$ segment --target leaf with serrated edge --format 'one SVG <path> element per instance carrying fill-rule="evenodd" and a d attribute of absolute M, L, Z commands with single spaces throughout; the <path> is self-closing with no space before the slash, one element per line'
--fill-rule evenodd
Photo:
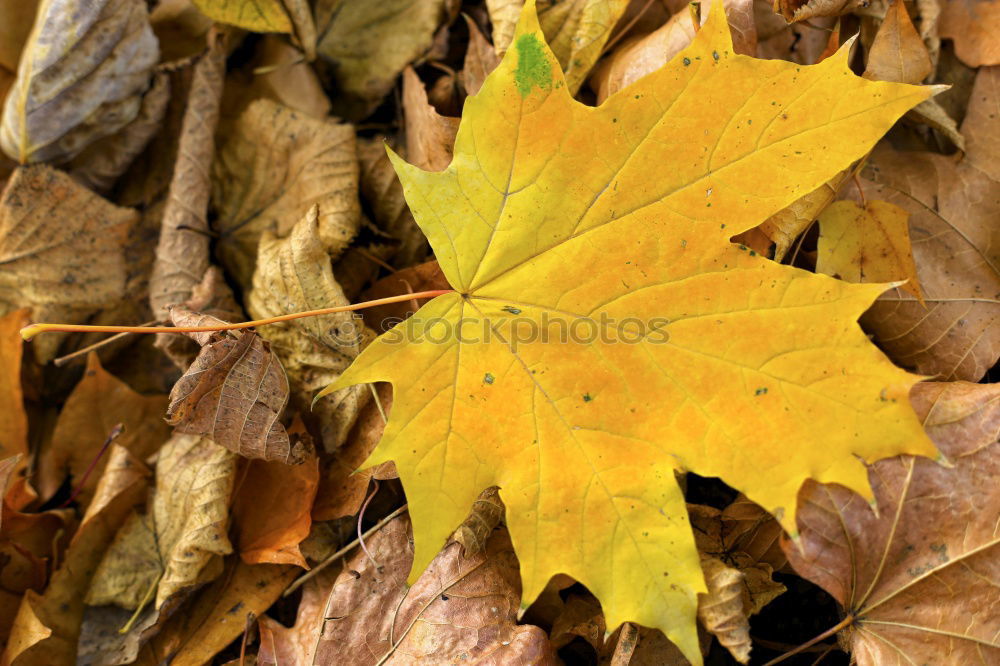
<path fill-rule="evenodd" d="M 905 398 L 918 378 L 894 367 L 867 339 L 855 321 L 886 285 L 855 285 L 775 264 L 727 241 L 820 185 L 865 153 L 902 113 L 931 94 L 931 89 L 859 79 L 847 70 L 847 49 L 812 68 L 736 55 L 719 5 L 691 44 L 666 66 L 591 109 L 572 100 L 528 3 L 512 47 L 477 95 L 467 100 L 450 167 L 430 174 L 394 158 L 411 208 L 456 293 L 440 296 L 368 347 L 330 391 L 359 382 L 391 381 L 398 393 L 383 440 L 366 465 L 395 459 L 416 525 L 414 575 L 420 573 L 484 487 L 500 486 L 529 601 L 555 573 L 567 572 L 599 597 L 611 628 L 627 620 L 662 629 L 696 665 L 701 663 L 695 628 L 696 595 L 705 589 L 681 493 L 672 476 L 677 468 L 723 478 L 793 528 L 797 490 L 805 478 L 837 482 L 871 496 L 863 461 L 904 452 L 936 456 Z M 575 323 L 578 341 L 553 341 Z"/>

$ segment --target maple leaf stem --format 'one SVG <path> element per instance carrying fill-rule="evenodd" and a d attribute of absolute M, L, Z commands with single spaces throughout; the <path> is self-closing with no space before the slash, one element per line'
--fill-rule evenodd
<path fill-rule="evenodd" d="M 822 640 L 834 635 L 841 630 L 853 624 L 856 618 L 851 612 L 846 617 L 837 624 L 811 639 L 763 665 L 766 666 L 772 666 L 781 662 L 797 654 L 806 650 Z"/>
<path fill-rule="evenodd" d="M 293 313 L 252 321 L 228 324 L 186 327 L 164 326 L 114 326 L 58 324 L 42 323 L 32 324 L 21 329 L 20 333 L 23 339 L 28 340 L 42 332 L 84 332 L 123 333 L 182 333 L 209 332 L 250 328 L 307 317 L 352 311 L 418 299 L 426 299 L 454 292 L 450 289 L 444 289 L 405 294 L 348 305 Z"/>
<path fill-rule="evenodd" d="M 82 490 L 87 480 L 99 461 L 104 455 L 113 441 L 119 437 L 124 431 L 124 425 L 118 422 L 111 430 L 107 436 L 101 448 L 92 460 L 78 482 L 76 487 L 67 499 L 59 508 L 63 508 L 67 507 L 72 503 Z"/>

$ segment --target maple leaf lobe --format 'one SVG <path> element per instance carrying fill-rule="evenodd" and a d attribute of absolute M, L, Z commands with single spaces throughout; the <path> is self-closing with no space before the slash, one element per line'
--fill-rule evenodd
<path fill-rule="evenodd" d="M 518 91 L 522 98 L 527 96 L 535 86 L 545 91 L 552 86 L 552 69 L 541 42 L 535 34 L 527 33 L 519 36 L 515 42 L 518 55 L 518 62 L 515 75 Z"/>

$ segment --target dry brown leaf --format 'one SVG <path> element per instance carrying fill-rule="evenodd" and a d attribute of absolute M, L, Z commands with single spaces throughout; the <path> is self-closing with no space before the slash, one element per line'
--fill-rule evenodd
<path fill-rule="evenodd" d="M 799 545 L 787 543 L 785 550 L 796 571 L 824 588 L 843 605 L 853 620 L 843 633 L 857 662 L 863 666 L 893 663 L 984 664 L 1000 661 L 1000 615 L 996 612 L 1000 599 L 1000 540 L 996 520 L 1000 507 L 1000 443 L 1000 386 L 960 382 L 917 384 L 911 398 L 931 437 L 953 466 L 949 467 L 927 459 L 905 456 L 874 462 L 869 473 L 878 508 L 843 487 L 807 481 L 800 494 Z"/>
<path fill-rule="evenodd" d="M 929 153 L 898 153 L 886 148 L 875 151 L 869 176 L 877 182 L 865 186 L 866 197 L 883 199 L 908 210 L 914 259 L 927 307 L 897 289 L 881 297 L 861 320 L 897 363 L 940 378 L 977 381 L 1000 357 L 1000 226 L 995 223 L 1000 210 L 1000 168 L 996 167 L 1000 146 L 993 136 L 996 120 L 990 118 L 1000 100 L 1000 67 L 981 68 L 963 128 L 968 150 L 964 160 L 956 164 L 952 159 Z"/>
<path fill-rule="evenodd" d="M 469 515 L 456 530 L 450 538 L 462 546 L 462 553 L 465 558 L 484 551 L 488 540 L 504 516 L 505 507 L 499 495 L 499 488 L 494 486 L 483 490 L 474 503 Z"/>
<path fill-rule="evenodd" d="M 15 308 L 30 306 L 34 320 L 79 323 L 99 309 L 116 303 L 124 297 L 126 269 L 123 247 L 130 228 L 139 216 L 133 211 L 117 207 L 81 186 L 64 173 L 42 165 L 19 168 L 8 182 L 0 201 L 0 310 L 4 314 Z M 32 342 L 36 359 L 43 363 L 53 358 L 64 335 L 50 334 Z"/>
<path fill-rule="evenodd" d="M 940 0 L 942 10 L 937 26 L 940 37 L 954 40 L 957 55 L 963 62 L 972 67 L 996 65 L 1000 64 L 1000 0 Z"/>
<path fill-rule="evenodd" d="M 214 151 L 213 137 L 218 117 L 225 67 L 225 43 L 216 32 L 209 36 L 209 48 L 194 68 L 181 128 L 176 161 L 163 214 L 162 225 L 150 282 L 150 304 L 155 318 L 166 318 L 168 306 L 185 302 L 190 297 L 192 288 L 200 282 L 209 266 L 207 209 L 210 191 L 209 173 Z"/>
<path fill-rule="evenodd" d="M 142 93 L 148 88 L 151 72 L 159 57 L 158 44 L 150 26 L 146 3 L 141 0 L 47 0 L 41 7 L 18 67 L 18 78 L 6 100 L 0 125 L 0 147 L 11 157 L 22 163 L 43 161 L 60 162 L 70 159 L 93 141 L 116 132 L 133 120 L 139 112 Z"/>
<path fill-rule="evenodd" d="M 276 35 L 264 35 L 258 43 L 254 57 L 244 68 L 229 71 L 227 77 L 222 107 L 223 123 L 235 121 L 254 99 L 267 98 L 310 117 L 321 119 L 330 113 L 331 105 L 312 66 L 302 60 L 302 53 L 283 38 Z"/>
<path fill-rule="evenodd" d="M 292 31 L 292 25 L 285 8 L 285 3 L 281 0 L 191 0 L 207 16 L 216 21 L 233 25 L 255 32 L 273 32 L 288 33 Z"/>
<path fill-rule="evenodd" d="M 312 9 L 308 0 L 281 0 L 292 23 L 293 33 L 308 63 L 316 59 L 317 32 Z"/>
<path fill-rule="evenodd" d="M 698 606 L 697 615 L 703 626 L 714 635 L 738 662 L 745 664 L 749 662 L 751 643 L 749 632 L 749 623 L 743 602 L 744 577 L 741 572 L 728 566 L 717 558 L 703 556 L 701 562 L 708 593 L 698 595 Z"/>
<path fill-rule="evenodd" d="M 787 21 L 792 22 L 803 21 L 817 17 L 839 16 L 850 13 L 867 4 L 868 0 L 775 0 L 775 11 L 779 12 Z"/>
<path fill-rule="evenodd" d="M 260 644 L 257 663 L 261 666 L 311 666 L 315 663 L 313 657 L 317 643 L 317 638 L 324 621 L 324 611 L 329 593 L 339 573 L 337 568 L 331 567 L 318 573 L 316 577 L 306 582 L 303 586 L 294 626 L 286 627 L 266 615 L 259 618 Z"/>
<path fill-rule="evenodd" d="M 578 638 L 582 638 L 594 648 L 595 652 L 600 653 L 604 647 L 606 632 L 606 622 L 599 601 L 586 590 L 581 591 L 569 590 L 560 610 L 548 633 L 552 648 L 558 651 Z"/>
<path fill-rule="evenodd" d="M 597 102 L 601 103 L 614 93 L 661 67 L 690 43 L 696 32 L 690 11 L 685 8 L 673 15 L 667 23 L 648 35 L 622 43 L 592 72 L 589 85 L 597 92 Z M 753 14 L 753 0 L 723 0 L 733 39 L 734 49 L 738 53 L 751 55 L 756 51 L 757 35 Z M 700 19 L 703 24 L 707 20 L 710 3 L 702 3 Z"/>
<path fill-rule="evenodd" d="M 863 76 L 868 79 L 902 83 L 918 84 L 932 72 L 932 62 L 926 46 L 914 27 L 903 0 L 892 0 L 869 51 L 866 69 Z"/>
<path fill-rule="evenodd" d="M 309 535 L 312 522 L 311 513 L 319 482 L 319 459 L 311 453 L 300 466 L 260 460 L 249 461 L 235 495 L 233 514 L 238 552 L 245 564 L 289 564 L 309 568 L 298 546 Z M 308 436 L 300 421 L 290 429 L 290 436 Z"/>
<path fill-rule="evenodd" d="M 371 208 L 376 223 L 380 229 L 399 241 L 393 256 L 393 264 L 397 267 L 404 268 L 424 259 L 429 252 L 427 240 L 416 224 L 403 196 L 401 185 L 387 155 L 385 137 L 377 136 L 371 139 L 358 138 L 357 149 L 360 166 L 360 185 L 362 194 Z"/>
<path fill-rule="evenodd" d="M 0 67 L 10 72 L 16 72 L 22 51 L 32 29 L 37 11 L 39 0 L 0 0 Z M 0 94 L 0 102 L 2 102 L 2 94 Z"/>
<path fill-rule="evenodd" d="M 458 75 L 467 95 L 477 94 L 486 77 L 499 63 L 500 59 L 493 47 L 482 33 L 478 25 L 467 15 L 463 15 L 469 31 L 469 40 L 464 60 L 463 69 Z"/>
<path fill-rule="evenodd" d="M 161 63 L 178 63 L 197 56 L 204 51 L 207 36 L 215 22 L 203 14 L 191 0 L 160 0 L 151 11 L 150 22 L 160 43 L 161 51 Z"/>
<path fill-rule="evenodd" d="M 610 666 L 690 666 L 691 662 L 686 659 L 680 651 L 661 631 L 629 623 L 625 623 L 608 638 L 605 649 L 605 657 L 600 663 Z M 713 637 L 706 632 L 698 631 L 703 654 L 707 652 Z"/>
<path fill-rule="evenodd" d="M 379 408 L 379 403 L 387 416 L 392 406 L 392 390 L 390 385 L 383 383 L 376 388 L 378 403 L 371 401 L 360 411 L 358 418 L 345 443 L 334 455 L 326 458 L 321 470 L 319 491 L 312 512 L 313 521 L 329 521 L 357 514 L 365 498 L 370 481 L 397 478 L 394 464 L 390 462 L 362 470 L 361 466 L 375 448 L 381 438 L 386 422 Z"/>
<path fill-rule="evenodd" d="M 831 46 L 835 49 L 840 46 L 838 31 L 835 45 L 832 38 L 836 28 L 838 19 L 834 17 L 815 17 L 806 23 L 798 22 L 789 24 L 780 13 L 775 13 L 772 0 L 754 0 L 754 22 L 757 28 L 758 38 L 756 57 L 766 59 L 781 59 L 803 64 L 815 64 L 831 54 Z"/>
<path fill-rule="evenodd" d="M 116 133 L 90 144 L 72 159 L 66 169 L 78 181 L 95 191 L 105 194 L 111 190 L 117 180 L 145 148 L 160 129 L 167 109 L 170 95 L 170 76 L 164 71 L 157 71 L 154 76 L 150 88 L 143 96 L 139 110 L 135 118 Z"/>
<path fill-rule="evenodd" d="M 340 254 L 357 232 L 360 219 L 360 205 L 358 199 L 358 168 L 353 127 L 331 121 L 309 118 L 269 100 L 261 99 L 253 102 L 234 125 L 216 157 L 212 169 L 213 203 L 219 215 L 214 228 L 220 235 L 219 254 L 223 264 L 241 286 L 250 287 L 261 235 L 267 230 L 280 237 L 288 234 L 293 226 L 316 204 L 320 207 L 319 236 L 325 250 L 335 256 Z"/>
<path fill-rule="evenodd" d="M 804 232 L 816 220 L 819 213 L 831 203 L 836 196 L 839 189 L 850 173 L 845 170 L 820 187 L 802 197 L 766 220 L 758 228 L 775 243 L 774 260 L 780 262 L 786 255 L 797 237 Z"/>
<path fill-rule="evenodd" d="M 205 437 L 233 452 L 245 457 L 279 461 L 289 464 L 302 464 L 306 456 L 305 443 L 291 439 L 279 419 L 288 401 L 288 382 L 281 365 L 271 352 L 268 344 L 252 331 L 244 330 L 186 334 L 203 346 L 201 353 L 171 391 L 166 420 L 177 432 Z M 219 320 L 179 307 L 171 309 L 171 319 L 176 326 L 203 325 L 209 322 L 224 323 Z"/>
<path fill-rule="evenodd" d="M 520 601 L 520 580 L 517 562 L 506 531 L 495 532 L 484 553 L 463 559 L 460 544 L 450 543 L 408 590 L 406 581 L 413 555 L 408 516 L 403 515 L 390 522 L 366 542 L 376 566 L 363 551 L 350 558 L 332 589 L 324 615 L 325 621 L 315 657 L 316 663 L 409 664 L 421 659 L 445 663 L 455 660 L 488 660 L 499 663 L 556 664 L 554 654 L 543 631 L 536 626 L 515 624 Z"/>
<path fill-rule="evenodd" d="M 412 68 L 408 67 L 403 71 L 403 87 L 402 102 L 405 116 L 406 146 L 407 159 L 413 164 L 430 171 L 441 171 L 451 163 L 454 143 L 460 119 L 441 116 L 428 101 L 427 93 L 422 82 Z"/>
<path fill-rule="evenodd" d="M 500 56 L 504 54 L 512 41 L 524 0 L 486 0 L 486 4 L 492 29 L 492 38 L 496 54 Z"/>
<path fill-rule="evenodd" d="M 430 50 L 439 27 L 454 18 L 453 3 L 448 0 L 425 0 L 419 3 L 408 0 L 382 0 L 374 4 L 369 0 L 318 0 L 315 11 L 318 36 L 317 51 L 341 95 L 333 99 L 334 113 L 349 120 L 358 120 L 368 115 L 392 88 L 399 73 Z"/>
<path fill-rule="evenodd" d="M 573 95 L 577 92 L 601 55 L 613 29 L 627 8 L 630 0 L 578 0 L 555 2 L 543 0 L 537 3 L 538 19 L 546 40 L 564 71 L 566 83 Z"/>
<path fill-rule="evenodd" d="M 63 563 L 54 574 L 44 592 L 39 593 L 29 590 L 23 598 L 3 662 L 16 665 L 73 663 L 76 657 L 78 636 L 84 613 L 83 590 L 87 589 L 95 569 L 119 526 L 134 508 L 144 501 L 151 472 L 126 448 L 113 444 L 108 454 L 107 463 L 97 485 L 94 497 L 68 547 Z"/>
<path fill-rule="evenodd" d="M 450 288 L 446 279 L 437 261 L 428 261 L 396 272 L 378 281 L 363 293 L 362 299 L 366 301 L 428 290 L 446 289 Z M 368 326 L 381 333 L 385 331 L 417 311 L 428 300 L 422 299 L 415 299 L 410 301 L 369 308 L 361 312 Z"/>
<path fill-rule="evenodd" d="M 908 228 L 909 213 L 905 210 L 885 201 L 869 200 L 864 208 L 852 201 L 838 201 L 826 208 L 818 218 L 820 232 L 817 251 L 816 272 L 833 276 L 851 282 L 886 282 L 907 281 L 901 287 L 923 301 L 914 264 Z"/>
<path fill-rule="evenodd" d="M 266 318 L 295 312 L 350 304 L 335 279 L 329 257 L 321 241 L 320 228 L 321 209 L 314 205 L 291 231 L 287 238 L 279 239 L 266 231 L 261 239 L 253 287 L 247 298 L 247 308 L 254 318 Z M 269 343 L 288 375 L 297 404 L 305 408 L 310 405 L 316 393 L 338 377 L 360 352 L 364 342 L 370 338 L 359 318 L 348 312 L 285 321 L 261 328 L 259 335 Z M 311 418 L 317 421 L 324 448 L 331 452 L 340 447 L 369 396 L 369 390 L 363 385 L 341 390 L 313 406 Z"/>
<path fill-rule="evenodd" d="M 218 568 L 208 566 L 214 556 L 230 554 L 232 550 L 227 534 L 230 495 L 234 485 L 237 457 L 206 438 L 176 433 L 161 449 L 156 466 L 156 482 L 151 509 L 144 515 L 134 513 L 121 529 L 98 567 L 86 597 L 87 604 L 93 606 L 112 604 L 131 610 L 139 608 L 147 597 L 157 609 L 169 598 L 206 579 L 206 573 L 217 574 Z"/>
<path fill-rule="evenodd" d="M 742 552 L 751 557 L 754 562 L 766 563 L 774 570 L 781 570 L 788 563 L 781 546 L 782 528 L 770 513 L 741 494 L 719 514 L 722 522 L 721 536 L 726 549 L 731 552 Z"/>
<path fill-rule="evenodd" d="M 966 151 L 965 139 L 961 133 L 955 121 L 935 97 L 922 102 L 908 112 L 904 117 L 908 120 L 918 124 L 925 125 L 934 129 L 941 133 L 958 148 L 962 151 Z"/>
<path fill-rule="evenodd" d="M 226 568 L 217 579 L 193 598 L 189 606 L 174 614 L 158 633 L 143 647 L 134 663 L 138 666 L 158 666 L 164 664 L 175 666 L 201 666 L 208 663 L 246 629 L 248 614 L 260 615 L 277 600 L 282 592 L 300 570 L 293 566 L 268 564 L 248 565 L 238 558 L 230 557 Z M 281 666 L 290 666 L 286 661 Z"/>
<path fill-rule="evenodd" d="M 28 323 L 28 309 L 15 310 L 0 318 L 0 413 L 3 417 L 0 421 L 0 460 L 28 453 L 28 424 L 23 402 L 23 392 L 21 384 L 21 368 L 24 346 L 18 331 Z M 0 483 L 0 498 L 6 489 L 5 483 Z"/>
<path fill-rule="evenodd" d="M 90 502 L 106 463 L 99 459 L 88 479 L 82 482 L 84 473 L 97 458 L 110 432 L 119 422 L 125 429 L 115 440 L 115 445 L 128 451 L 138 460 L 143 460 L 156 451 L 169 436 L 169 428 L 160 418 L 167 405 L 166 396 L 142 396 L 103 369 L 96 353 L 89 354 L 83 377 L 68 398 L 60 414 L 50 441 L 39 456 L 34 482 L 42 498 L 52 498 L 69 475 L 75 488 L 79 488 L 78 502 L 85 509 Z"/>

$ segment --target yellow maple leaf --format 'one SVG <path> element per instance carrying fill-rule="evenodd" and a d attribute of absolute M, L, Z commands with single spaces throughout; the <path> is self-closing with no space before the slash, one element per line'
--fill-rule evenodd
<path fill-rule="evenodd" d="M 695 627 L 696 594 L 706 590 L 675 469 L 720 477 L 772 512 L 793 531 L 797 490 L 806 478 L 843 484 L 871 498 L 863 462 L 901 453 L 936 455 L 906 399 L 916 377 L 892 365 L 855 323 L 886 285 L 852 284 L 780 265 L 728 242 L 861 158 L 902 113 L 930 95 L 932 89 L 860 79 L 847 70 L 847 49 L 814 67 L 734 55 L 728 27 L 718 2 L 692 44 L 667 65 L 592 109 L 573 100 L 527 2 L 510 49 L 477 95 L 467 100 L 450 167 L 431 174 L 392 156 L 414 216 L 427 236 L 455 293 L 440 296 L 368 347 L 330 391 L 361 382 L 390 381 L 396 392 L 391 418 L 379 447 L 364 466 L 394 459 L 406 490 L 414 526 L 416 575 L 421 572 L 485 486 L 500 486 L 528 600 L 534 599 L 554 573 L 567 572 L 600 598 L 610 628 L 626 620 L 662 629 L 696 665 L 701 663 Z"/>

